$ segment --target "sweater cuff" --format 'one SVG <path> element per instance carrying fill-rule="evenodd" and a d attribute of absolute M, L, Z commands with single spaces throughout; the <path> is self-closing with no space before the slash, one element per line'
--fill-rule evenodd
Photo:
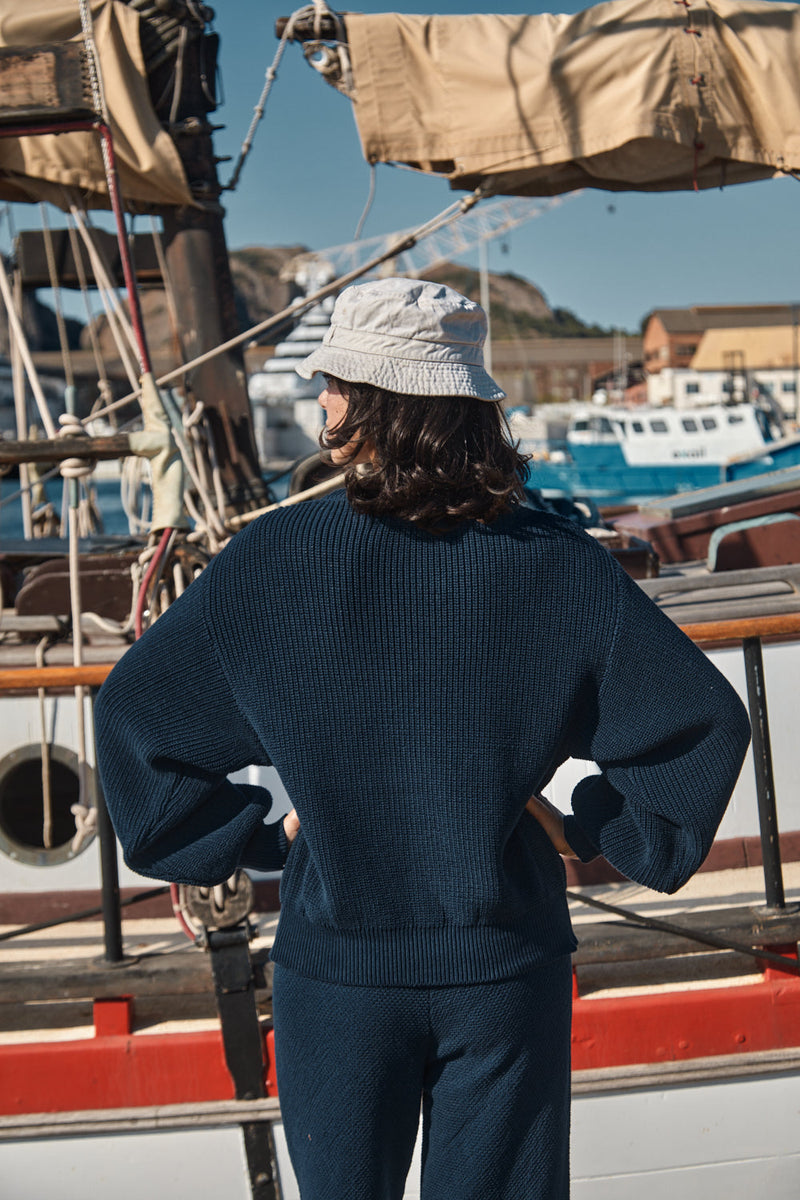
<path fill-rule="evenodd" d="M 564 817 L 564 836 L 570 847 L 582 862 L 589 862 L 598 857 L 600 853 L 582 829 L 574 815 L 570 814 Z"/>
<path fill-rule="evenodd" d="M 264 871 L 274 871 L 283 869 L 288 853 L 288 846 L 283 823 L 283 816 L 276 822 L 260 825 L 244 847 L 240 862 L 241 867 Z"/>

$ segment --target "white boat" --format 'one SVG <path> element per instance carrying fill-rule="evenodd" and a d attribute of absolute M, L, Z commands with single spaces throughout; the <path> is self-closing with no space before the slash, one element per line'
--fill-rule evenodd
<path fill-rule="evenodd" d="M 590 497 L 598 502 L 674 494 L 800 464 L 800 436 L 785 436 L 779 415 L 769 408 L 749 403 L 734 405 L 709 405 L 699 409 L 594 407 L 577 409 L 570 419 L 563 443 L 542 444 L 539 440 L 526 437 L 526 420 L 513 413 L 509 423 L 524 452 L 532 454 L 527 484 L 548 493 Z"/>

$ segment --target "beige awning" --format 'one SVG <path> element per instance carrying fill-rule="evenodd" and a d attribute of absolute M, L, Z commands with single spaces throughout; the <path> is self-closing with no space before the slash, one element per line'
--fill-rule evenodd
<path fill-rule="evenodd" d="M 453 188 L 473 188 L 484 180 L 498 193 L 545 196 L 589 185 L 614 190 L 663 190 L 714 187 L 800 169 L 800 6 L 748 0 L 692 0 L 691 6 L 669 0 L 613 0 L 575 15 L 504 16 L 347 15 L 345 19 L 355 86 L 355 115 L 367 160 L 397 162 L 449 176 Z"/>
<path fill-rule="evenodd" d="M 175 146 L 158 121 L 151 105 L 139 38 L 139 16 L 135 10 L 114 0 L 92 0 L 91 9 L 122 192 L 126 201 L 146 207 L 191 204 L 192 198 Z M 109 207 L 99 141 L 95 133 L 72 132 L 59 135 L 0 137 L 0 199 L 16 201 L 48 200 L 62 207 L 70 202 L 63 189 L 79 193 L 89 207 Z M 81 39 L 81 30 L 78 0 L 0 0 L 0 49 L 20 48 Z"/>

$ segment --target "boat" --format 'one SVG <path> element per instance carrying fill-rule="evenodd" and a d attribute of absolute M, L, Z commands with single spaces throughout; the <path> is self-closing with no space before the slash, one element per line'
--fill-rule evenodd
<path fill-rule="evenodd" d="M 47 401 L 39 413 L 46 437 L 27 438 L 20 405 L 15 439 L 0 441 L 0 459 L 19 471 L 22 493 L 55 463 L 68 462 L 66 537 L 3 539 L 0 659 L 0 861 L 5 892 L 0 975 L 0 1168 L 7 1197 L 115 1195 L 124 1200 L 170 1191 L 276 1200 L 297 1198 L 281 1129 L 269 1019 L 269 948 L 277 906 L 277 879 L 239 876 L 221 889 L 168 889 L 119 869 L 116 846 L 93 771 L 91 696 L 135 635 L 184 589 L 230 536 L 273 501 L 262 476 L 238 347 L 262 331 L 234 329 L 210 121 L 216 44 L 196 3 L 102 0 L 90 6 L 50 0 L 13 15 L 14 44 L 0 51 L 0 70 L 17 110 L 0 113 L 0 196 L 65 201 L 64 188 L 79 183 L 83 199 L 108 205 L 116 186 L 99 147 L 116 150 L 126 203 L 160 213 L 163 240 L 137 244 L 136 270 L 170 275 L 181 351 L 157 376 L 143 343 L 120 352 L 134 378 L 99 378 L 102 403 L 68 416 L 65 437 L 52 437 Z M 703 574 L 696 611 L 684 609 L 679 620 L 749 700 L 759 737 L 712 860 L 685 893 L 665 901 L 608 876 L 602 863 L 570 866 L 571 901 L 581 941 L 575 962 L 573 1191 L 579 1200 L 653 1196 L 725 1194 L 742 1200 L 767 1181 L 776 1200 L 796 1195 L 800 1047 L 799 880 L 788 834 L 800 831 L 794 798 L 793 686 L 800 643 L 800 611 L 791 564 L 767 580 L 757 567 L 735 582 L 735 597 L 708 598 Z M 442 172 L 470 194 L 453 208 L 473 207 L 487 193 L 553 192 L 591 183 L 607 187 L 706 187 L 800 169 L 779 104 L 764 105 L 778 126 L 766 140 L 753 117 L 717 106 L 715 125 L 702 98 L 704 57 L 715 52 L 730 75 L 729 39 L 758 38 L 767 78 L 742 81 L 727 100 L 733 108 L 796 60 L 800 27 L 796 6 L 741 3 L 664 6 L 653 0 L 614 0 L 575 17 L 416 17 L 300 12 L 280 27 L 281 44 L 300 39 L 330 82 L 360 95 L 357 112 L 365 154 Z M 518 89 L 499 88 L 500 115 L 478 91 L 475 138 L 460 146 L 460 131 L 410 127 L 406 90 L 433 54 L 432 88 L 446 77 L 475 111 L 474 63 L 515 72 L 518 54 L 546 65 L 525 86 L 524 106 L 542 123 L 517 129 Z M 124 232 L 104 265 L 83 208 L 67 193 L 73 235 L 54 239 L 53 254 L 71 279 L 91 269 L 125 348 L 125 325 L 113 299 L 117 278 L 134 276 Z M 89 460 L 124 461 L 134 533 L 99 534 L 74 480 Z M 645 96 L 603 96 L 595 62 L 608 63 L 608 36 L 624 37 L 629 52 L 620 88 L 639 79 L 675 78 L 681 99 L 651 112 Z M 144 429 L 103 428 L 96 422 L 130 403 L 141 392 Z M 315 463 L 297 470 L 289 499 L 329 486 Z M 559 62 L 560 100 L 581 119 L 564 124 L 552 111 L 550 53 Z M 274 323 L 297 317 L 342 286 L 338 279 L 276 316 Z M 554 799 L 568 795 L 570 775 L 592 767 L 569 763 L 554 783 Z M 149 516 L 135 501 L 148 474 L 157 511 Z M 373 125 L 388 112 L 400 117 L 402 139 Z M 666 584 L 645 567 L 641 584 L 657 593 Z M 418 1175 L 411 1169 L 405 1200 L 419 1195 Z M 23 532 L 32 533 L 38 514 L 28 505 Z M 131 285 L 129 308 L 138 323 L 137 290 Z M 190 478 L 187 488 L 174 469 L 180 458 Z M 90 83 L 99 67 L 106 99 Z M 591 82 L 573 75 L 583 57 Z M 37 249 L 47 270 L 48 237 Z"/>
<path fill-rule="evenodd" d="M 751 403 L 733 405 L 709 404 L 701 408 L 580 406 L 571 417 L 563 442 L 542 443 L 527 437 L 525 416 L 511 416 L 511 427 L 523 451 L 532 455 L 528 470 L 528 483 L 537 490 L 569 496 L 586 496 L 603 505 L 676 494 L 800 465 L 800 435 L 784 435 L 783 422 L 773 408 Z"/>

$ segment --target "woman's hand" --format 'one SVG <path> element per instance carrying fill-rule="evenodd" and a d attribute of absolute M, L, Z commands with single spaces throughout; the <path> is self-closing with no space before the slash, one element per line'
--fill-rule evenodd
<path fill-rule="evenodd" d="M 576 858 L 576 854 L 565 839 L 563 815 L 553 804 L 539 794 L 533 794 L 526 804 L 526 810 L 536 819 L 550 839 L 557 852 L 565 857 Z"/>
<path fill-rule="evenodd" d="M 286 838 L 287 844 L 291 845 L 295 839 L 300 828 L 300 821 L 296 812 L 293 808 L 285 817 L 283 823 L 284 833 Z"/>

